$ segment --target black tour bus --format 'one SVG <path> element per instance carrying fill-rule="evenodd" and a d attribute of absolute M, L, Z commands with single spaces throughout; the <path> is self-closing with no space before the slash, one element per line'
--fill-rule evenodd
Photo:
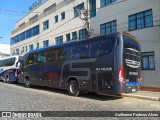
<path fill-rule="evenodd" d="M 74 96 L 78 96 L 82 92 L 94 92 L 99 93 L 114 94 L 129 93 L 138 91 L 140 87 L 141 73 L 141 50 L 140 45 L 137 39 L 133 36 L 127 33 L 115 33 L 91 38 L 85 40 L 68 42 L 62 44 L 50 46 L 45 48 L 40 49 L 31 51 L 27 53 L 22 57 L 19 71 L 19 75 L 18 82 L 20 83 L 24 83 L 26 87 L 31 87 L 32 85 L 45 86 L 56 88 L 67 89 L 70 95 Z"/>

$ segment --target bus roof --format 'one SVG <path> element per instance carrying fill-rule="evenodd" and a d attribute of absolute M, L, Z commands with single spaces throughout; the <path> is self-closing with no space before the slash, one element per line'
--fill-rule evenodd
<path fill-rule="evenodd" d="M 53 48 L 59 47 L 63 47 L 65 44 L 65 46 L 70 45 L 74 43 L 78 43 L 85 42 L 89 40 L 95 39 L 101 37 L 105 37 L 116 36 L 124 34 L 129 35 L 131 35 L 129 33 L 121 32 L 117 32 L 113 33 L 104 35 L 97 36 L 83 40 L 76 40 L 67 42 L 60 44 L 49 46 L 47 47 L 34 50 L 31 51 L 25 54 L 21 59 L 23 60 L 24 59 L 30 54 L 39 52 Z"/>
<path fill-rule="evenodd" d="M 20 56 L 18 55 L 13 55 L 15 56 L 10 56 L 2 58 L 0 58 L 0 60 L 2 60 L 10 58 L 14 58 L 14 57 L 18 58 Z"/>

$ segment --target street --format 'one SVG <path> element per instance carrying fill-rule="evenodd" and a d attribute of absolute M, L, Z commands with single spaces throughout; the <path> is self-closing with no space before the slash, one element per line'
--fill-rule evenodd
<path fill-rule="evenodd" d="M 126 97 L 122 98 L 115 97 L 103 95 L 99 95 L 93 94 L 83 95 L 79 97 L 73 97 L 68 95 L 67 91 L 63 90 L 41 87 L 25 88 L 23 85 L 19 84 L 18 85 L 14 84 L 8 84 L 1 82 L 0 83 L 0 111 L 52 111 L 102 111 L 160 111 L 160 102 L 154 101 L 144 100 Z"/>

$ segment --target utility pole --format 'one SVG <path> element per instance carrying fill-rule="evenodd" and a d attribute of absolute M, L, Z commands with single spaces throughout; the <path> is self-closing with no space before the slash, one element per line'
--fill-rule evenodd
<path fill-rule="evenodd" d="M 82 10 L 78 10 L 75 4 L 74 5 L 74 0 L 72 0 L 72 2 L 79 15 L 80 20 L 81 19 L 85 26 L 87 30 L 88 38 L 92 37 L 91 36 L 91 33 L 89 19 L 89 0 L 86 0 L 86 5 L 87 3 L 86 7 L 87 5 L 86 9 Z M 85 20 L 85 24 L 84 22 Z"/>
<path fill-rule="evenodd" d="M 81 17 L 80 18 L 85 21 L 85 25 L 87 30 L 88 38 L 92 37 L 91 36 L 91 33 L 89 19 L 89 2 L 90 1 L 86 0 L 86 5 L 87 3 L 86 7 L 87 5 L 86 9 L 80 11 L 81 13 L 80 12 Z"/>
<path fill-rule="evenodd" d="M 90 14 L 89 7 L 89 0 L 86 0 L 87 6 L 87 10 L 86 21 L 86 25 L 88 34 L 88 38 L 92 37 L 91 36 L 90 26 L 89 19 L 89 12 Z"/>

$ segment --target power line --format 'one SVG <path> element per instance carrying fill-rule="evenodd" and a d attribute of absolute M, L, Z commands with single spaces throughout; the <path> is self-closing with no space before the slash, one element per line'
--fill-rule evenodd
<path fill-rule="evenodd" d="M 71 18 L 70 20 L 61 25 L 54 29 L 41 36 L 38 37 L 40 38 L 42 38 L 38 40 L 40 40 L 48 38 L 56 35 L 67 32 L 67 31 L 74 30 L 72 29 L 70 29 L 66 31 L 58 33 L 58 34 L 56 34 L 43 38 L 40 37 L 42 37 L 48 34 L 62 26 L 72 20 Z M 128 26 L 128 22 L 123 23 L 117 24 L 117 26 L 120 26 L 121 24 L 125 25 L 126 23 Z M 84 26 L 81 26 L 74 28 L 75 29 L 81 27 L 82 27 Z M 154 20 L 156 21 L 152 21 L 155 22 L 160 21 L 158 20 Z M 99 30 L 101 29 L 96 29 Z M 125 28 L 124 26 L 123 28 Z M 154 16 L 153 15 L 153 17 L 154 17 Z M 37 39 L 37 38 L 36 37 L 36 39 Z M 35 40 L 35 39 L 34 38 L 34 40 Z"/>
<path fill-rule="evenodd" d="M 11 9 L 6 9 L 0 8 L 0 11 L 12 12 L 17 13 L 45 13 L 40 11 L 35 12 L 31 11 L 33 12 L 27 11 L 23 11 L 22 9 L 22 11 Z M 113 5 L 118 4 L 129 0 L 123 0 L 118 2 L 117 2 L 109 4 L 109 5 Z M 76 0 L 71 0 L 73 4 L 73 1 L 75 1 L 78 5 L 78 2 Z M 55 13 L 63 12 L 65 11 L 61 11 L 57 11 L 59 12 L 52 12 Z M 66 11 L 65 12 L 69 11 L 73 11 L 73 8 L 72 10 L 68 10 Z M 100 9 L 101 7 L 97 8 L 95 9 Z M 81 2 L 82 2 L 82 1 L 81 0 Z"/>
<path fill-rule="evenodd" d="M 56 29 L 59 29 L 57 28 L 61 26 L 58 26 L 58 27 L 54 29 L 43 35 L 38 38 L 40 38 L 44 36 L 45 35 L 50 33 Z M 118 4 L 118 3 L 127 1 L 128 0 L 124 0 L 116 3 L 114 4 Z M 137 9 L 137 7 L 132 9 L 127 10 L 127 11 L 135 9 Z M 99 22 L 97 21 L 93 21 L 92 23 Z M 101 20 L 104 19 L 106 19 L 106 16 L 105 18 L 101 18 Z M 119 13 L 122 14 L 123 14 L 123 12 Z M 62 23 L 61 27 L 63 25 Z M 145 3 L 144 5 L 146 5 Z M 126 12 L 125 10 L 124 12 Z M 114 16 L 113 14 L 112 16 Z M 110 15 L 109 17 L 111 17 Z M 153 2 L 152 1 L 152 3 L 153 3 Z M 147 2 L 147 4 L 148 4 L 148 3 Z M 68 23 L 68 22 L 67 21 L 67 23 Z M 69 31 L 69 30 L 68 29 L 68 31 Z"/>
<path fill-rule="evenodd" d="M 22 14 L 27 13 L 45 13 L 43 12 L 38 12 L 40 11 L 34 12 L 25 11 L 21 11 L 10 9 L 4 9 L 0 8 L 0 11 L 10 12 L 19 13 L 24 13 Z M 65 11 L 59 11 L 55 12 L 51 12 L 54 13 L 58 13 L 63 12 Z M 74 11 L 72 10 L 66 10 L 65 12 Z"/>
<path fill-rule="evenodd" d="M 133 8 L 133 9 L 129 9 L 123 12 L 118 13 L 118 16 L 119 14 L 122 14 L 129 11 L 129 10 L 137 9 L 139 7 Z M 123 0 L 110 5 L 118 4 L 122 2 L 124 2 L 129 0 Z M 105 18 L 101 18 L 101 19 L 94 21 L 92 23 L 96 22 L 107 18 L 106 17 Z M 107 17 L 112 17 L 114 16 L 117 15 L 117 14 L 115 14 Z M 148 4 L 148 3 L 143 5 L 143 6 Z M 100 9 L 101 7 L 96 9 Z M 138 6 L 141 7 L 141 6 Z M 73 0 L 72 0 L 73 1 Z M 153 2 L 152 2 L 153 3 Z M 150 3 L 149 3 L 150 4 Z M 73 11 L 73 10 L 72 10 Z M 82 21 L 83 22 L 83 21 Z"/>
<path fill-rule="evenodd" d="M 48 34 L 62 26 L 66 24 L 72 20 L 75 18 L 73 18 L 64 23 L 52 30 L 48 32 L 47 33 L 40 36 L 38 37 L 40 38 Z M 33 41 L 37 40 L 37 38 L 33 40 Z M 30 43 L 28 42 L 24 44 Z M 39 38 L 38 41 L 40 40 Z M 19 47 L 22 45 L 18 46 Z M 53 36 L 53 35 L 52 34 L 52 36 Z"/>
<path fill-rule="evenodd" d="M 41 38 L 37 40 L 37 38 L 32 40 L 35 41 L 35 40 L 38 41 L 49 38 L 50 37 L 58 35 L 64 33 L 68 32 L 81 27 L 85 27 L 83 26 L 75 27 L 75 28 L 67 30 L 68 31 L 59 32 L 61 33 L 53 34 L 53 35 L 42 38 L 44 36 L 59 28 L 61 26 L 58 26 L 58 27 L 43 35 L 38 37 L 39 38 Z M 26 44 L 30 43 L 30 41 L 26 43 L 15 47 L 13 48 L 16 48 Z M 70 20 L 61 25 L 62 26 L 72 20 L 71 18 Z M 154 26 L 151 27 L 156 27 L 160 26 L 160 25 L 156 25 Z M 130 31 L 126 30 L 123 32 L 132 32 Z M 100 31 L 100 29 L 96 29 L 96 31 Z M 120 24 L 117 24 L 118 27 Z M 120 23 L 123 24 L 124 26 L 124 23 Z M 100 35 L 99 33 L 97 36 Z M 126 21 L 125 23 L 127 24 Z M 155 22 L 154 20 L 153 22 Z M 149 28 L 151 28 L 150 26 Z M 151 42 L 153 42 L 152 40 Z M 157 20 L 156 21 L 157 23 Z M 159 21 L 160 21 L 160 20 L 159 19 Z"/>
<path fill-rule="evenodd" d="M 141 5 L 138 6 L 134 8 L 126 10 L 122 12 L 120 12 L 110 16 L 108 16 L 108 18 L 121 14 L 122 14 L 131 10 L 133 10 L 143 6 L 147 5 L 151 3 L 153 3 L 153 0 L 152 2 Z M 106 19 L 106 17 L 99 19 L 92 22 L 92 23 L 97 22 L 101 20 Z M 128 1 L 129 0 L 123 0 L 122 2 Z M 117 2 L 120 3 L 121 3 L 121 2 Z M 115 2 L 115 4 L 116 4 L 116 3 Z M 99 9 L 99 8 L 98 7 L 98 9 Z"/>

